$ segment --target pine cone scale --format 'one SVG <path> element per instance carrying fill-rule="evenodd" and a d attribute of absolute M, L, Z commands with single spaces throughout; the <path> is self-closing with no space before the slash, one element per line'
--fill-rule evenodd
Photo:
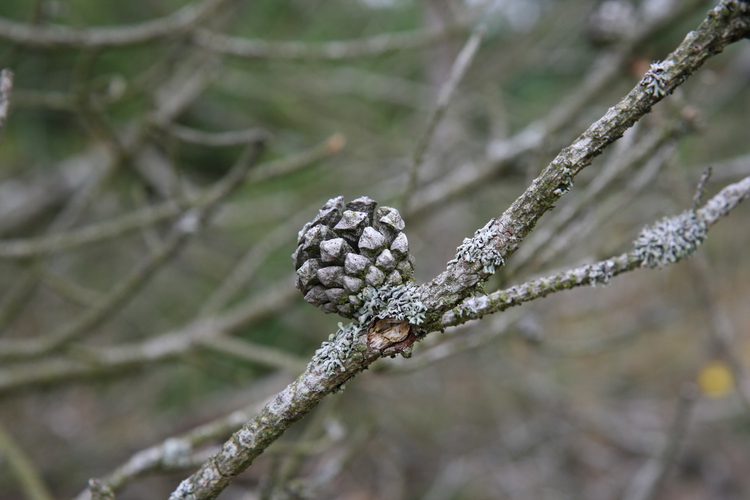
<path fill-rule="evenodd" d="M 373 199 L 362 197 L 345 204 L 344 198 L 340 196 L 328 201 L 318 212 L 312 222 L 307 223 L 299 233 L 297 242 L 298 246 L 292 257 L 297 271 L 297 286 L 302 292 L 306 301 L 321 308 L 325 312 L 335 312 L 347 318 L 355 318 L 362 301 L 356 296 L 368 286 L 376 288 L 386 285 L 400 285 L 413 281 L 413 259 L 409 253 L 408 239 L 402 231 L 406 226 L 397 209 L 389 207 L 378 207 Z"/>

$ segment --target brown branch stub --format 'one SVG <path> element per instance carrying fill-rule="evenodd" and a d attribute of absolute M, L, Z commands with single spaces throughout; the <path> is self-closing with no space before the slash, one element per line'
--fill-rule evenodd
<path fill-rule="evenodd" d="M 398 353 L 405 353 L 414 343 L 418 338 L 416 331 L 416 327 L 405 320 L 398 320 L 390 318 L 374 320 L 367 331 L 367 346 L 369 350 L 378 352 L 383 355 L 394 355 Z"/>

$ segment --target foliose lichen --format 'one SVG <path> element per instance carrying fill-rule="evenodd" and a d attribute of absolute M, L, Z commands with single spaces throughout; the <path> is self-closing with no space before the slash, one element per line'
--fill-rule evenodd
<path fill-rule="evenodd" d="M 702 218 L 698 217 L 694 211 L 688 210 L 676 216 L 664 218 L 653 225 L 643 228 L 634 243 L 634 253 L 641 261 L 641 267 L 659 268 L 678 261 L 691 255 L 706 238 L 707 224 Z"/>
<path fill-rule="evenodd" d="M 462 243 L 457 249 L 456 257 L 448 263 L 453 265 L 462 259 L 467 262 L 472 263 L 478 262 L 482 264 L 484 272 L 490 274 L 494 274 L 497 268 L 504 264 L 504 259 L 500 253 L 491 242 L 498 236 L 497 232 L 491 229 L 496 219 L 492 219 L 482 228 L 476 231 L 473 238 L 465 238 Z"/>
<path fill-rule="evenodd" d="M 377 288 L 366 286 L 358 296 L 363 303 L 358 310 L 360 324 L 367 325 L 373 320 L 389 318 L 399 320 L 407 320 L 410 324 L 418 325 L 424 322 L 427 308 L 418 298 L 415 292 L 417 287 L 413 283 L 395 286 L 387 285 Z"/>
<path fill-rule="evenodd" d="M 352 322 L 345 325 L 339 322 L 337 332 L 329 337 L 328 341 L 323 342 L 321 346 L 315 353 L 312 360 L 322 365 L 322 369 L 329 375 L 335 373 L 337 370 L 343 372 L 345 369 L 344 361 L 350 356 L 354 348 L 354 345 L 362 329 L 358 322 Z"/>

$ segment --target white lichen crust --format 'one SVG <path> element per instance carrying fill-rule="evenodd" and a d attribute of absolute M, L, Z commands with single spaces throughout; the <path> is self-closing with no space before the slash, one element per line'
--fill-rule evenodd
<path fill-rule="evenodd" d="M 667 91 L 666 87 L 667 81 L 665 74 L 667 71 L 673 68 L 674 64 L 670 59 L 665 61 L 652 63 L 649 69 L 641 80 L 640 85 L 645 87 L 647 93 L 659 98 L 663 97 L 667 95 Z"/>
<path fill-rule="evenodd" d="M 598 285 L 602 285 L 606 286 L 614 275 L 615 263 L 610 259 L 602 261 L 583 267 L 587 275 L 588 283 L 595 288 Z"/>
<path fill-rule="evenodd" d="M 484 227 L 476 231 L 473 238 L 465 238 L 462 244 L 457 249 L 456 257 L 448 263 L 453 265 L 461 259 L 468 263 L 479 263 L 483 266 L 483 271 L 488 274 L 494 274 L 497 268 L 501 267 L 504 263 L 504 259 L 492 243 L 494 239 L 498 237 L 497 233 L 491 229 L 496 219 L 491 219 Z"/>
<path fill-rule="evenodd" d="M 644 228 L 634 242 L 634 253 L 641 261 L 641 267 L 659 268 L 678 261 L 691 255 L 706 238 L 707 224 L 702 218 L 696 216 L 695 211 L 689 210 L 675 216 L 662 219 L 653 225 Z"/>

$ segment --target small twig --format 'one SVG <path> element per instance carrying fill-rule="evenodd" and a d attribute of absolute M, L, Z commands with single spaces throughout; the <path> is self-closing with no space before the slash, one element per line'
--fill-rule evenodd
<path fill-rule="evenodd" d="M 679 392 L 679 400 L 674 420 L 665 438 L 665 442 L 660 454 L 644 464 L 636 474 L 623 497 L 626 500 L 653 500 L 664 482 L 669 472 L 676 462 L 681 445 L 685 438 L 691 414 L 699 395 L 698 388 L 692 383 L 685 383 Z"/>
<path fill-rule="evenodd" d="M 0 139 L 2 139 L 4 129 L 10 103 L 10 94 L 13 87 L 13 80 L 14 76 L 12 71 L 6 68 L 0 71 Z"/>
<path fill-rule="evenodd" d="M 120 47 L 144 43 L 157 39 L 176 36 L 189 31 L 228 0 L 204 0 L 203 2 L 190 4 L 167 16 L 136 24 L 122 26 L 75 29 L 63 26 L 43 26 L 18 22 L 0 17 L 0 37 L 22 46 L 46 49 Z"/>
<path fill-rule="evenodd" d="M 705 169 L 702 175 L 697 187 L 695 193 L 693 197 L 691 209 L 696 210 L 700 205 L 705 192 L 706 187 L 711 177 L 713 170 L 714 169 L 710 166 Z"/>
<path fill-rule="evenodd" d="M 21 448 L 17 445 L 12 437 L 7 433 L 2 425 L 0 425 L 0 454 L 17 480 L 25 496 L 30 500 L 51 500 L 54 498 L 45 484 L 40 473 L 31 460 Z"/>
<path fill-rule="evenodd" d="M 171 124 L 165 129 L 169 134 L 185 142 L 211 147 L 222 147 L 242 145 L 262 140 L 268 140 L 270 136 L 269 132 L 262 128 L 254 128 L 241 130 L 211 133 L 197 130 L 192 128 L 176 124 Z"/>
<path fill-rule="evenodd" d="M 307 364 L 306 360 L 302 358 L 288 354 L 280 350 L 238 339 L 224 335 L 215 335 L 210 338 L 200 340 L 199 344 L 203 347 L 211 351 L 252 363 L 257 365 L 275 368 L 279 368 L 294 374 L 302 372 Z"/>
<path fill-rule="evenodd" d="M 402 202 L 403 210 L 407 212 L 411 203 L 411 197 L 417 186 L 418 172 L 423 162 L 425 152 L 429 146 L 437 126 L 441 121 L 447 110 L 456 89 L 473 61 L 485 32 L 485 28 L 481 27 L 474 31 L 454 61 L 449 77 L 441 89 L 435 106 L 427 121 L 426 125 L 421 135 L 418 139 L 411 161 L 406 189 L 403 194 Z"/>
<path fill-rule="evenodd" d="M 84 306 L 90 307 L 99 302 L 102 296 L 101 292 L 82 286 L 57 273 L 49 267 L 45 268 L 43 267 L 37 271 L 42 275 L 40 277 L 44 284 L 61 296 L 71 301 Z"/>
<path fill-rule="evenodd" d="M 263 40 L 239 38 L 209 31 L 205 29 L 196 29 L 192 40 L 202 47 L 217 53 L 251 59 L 276 59 L 307 60 L 324 59 L 331 60 L 354 59 L 370 56 L 376 56 L 396 51 L 415 49 L 428 46 L 466 30 L 465 24 L 457 24 L 446 28 L 423 30 L 416 30 L 411 32 L 382 34 L 369 38 L 318 43 L 310 43 L 295 41 L 282 41 L 270 42 Z"/>

